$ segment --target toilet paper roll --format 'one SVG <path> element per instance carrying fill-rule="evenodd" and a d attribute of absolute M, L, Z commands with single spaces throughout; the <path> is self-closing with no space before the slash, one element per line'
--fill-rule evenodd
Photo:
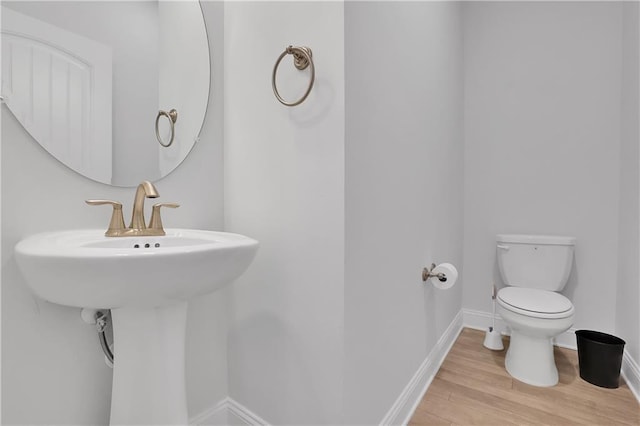
<path fill-rule="evenodd" d="M 441 273 L 445 274 L 445 281 L 441 281 L 437 276 L 434 276 L 429 279 L 434 286 L 439 289 L 445 290 L 450 288 L 456 283 L 458 276 L 458 272 L 454 265 L 447 263 L 443 263 L 436 266 L 430 273 L 434 275 Z"/>

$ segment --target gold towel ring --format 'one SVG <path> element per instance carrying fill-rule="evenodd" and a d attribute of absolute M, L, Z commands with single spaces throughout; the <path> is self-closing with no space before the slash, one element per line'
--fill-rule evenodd
<path fill-rule="evenodd" d="M 168 112 L 161 110 L 160 109 L 156 118 L 155 127 L 156 136 L 158 141 L 161 146 L 166 147 L 171 146 L 174 140 L 175 132 L 175 123 L 177 120 L 178 113 L 177 113 L 176 109 L 172 109 Z M 159 132 L 159 120 L 161 116 L 165 116 L 169 119 L 170 127 L 170 139 L 167 144 L 163 143 L 162 139 Z"/>
<path fill-rule="evenodd" d="M 275 97 L 285 106 L 295 106 L 301 104 L 308 96 L 313 86 L 315 78 L 315 68 L 312 57 L 312 52 L 310 48 L 303 46 L 293 46 L 289 45 L 285 50 L 278 58 L 274 66 L 272 77 L 272 85 Z M 295 102 L 286 102 L 280 95 L 276 86 L 276 76 L 278 67 L 282 59 L 288 54 L 292 54 L 294 57 L 294 65 L 299 70 L 305 70 L 310 64 L 311 76 L 309 85 L 303 96 Z"/>

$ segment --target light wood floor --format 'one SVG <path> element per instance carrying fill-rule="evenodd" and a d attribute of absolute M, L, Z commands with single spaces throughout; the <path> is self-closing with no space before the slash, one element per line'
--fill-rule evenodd
<path fill-rule="evenodd" d="M 577 351 L 555 348 L 555 357 L 560 377 L 559 385 L 548 388 L 541 388 L 527 385 L 512 378 L 504 368 L 504 359 L 509 338 L 504 339 L 505 351 L 491 351 L 483 347 L 484 332 L 464 328 L 410 421 L 410 425 L 563 425 L 581 424 L 586 425 L 640 425 L 640 406 L 623 380 L 618 389 L 606 389 L 595 386 L 579 378 Z"/>

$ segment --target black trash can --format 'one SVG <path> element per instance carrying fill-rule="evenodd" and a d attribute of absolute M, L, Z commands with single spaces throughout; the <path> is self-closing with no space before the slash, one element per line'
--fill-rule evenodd
<path fill-rule="evenodd" d="M 580 377 L 586 381 L 595 385 L 606 388 L 618 388 L 625 341 L 615 336 L 596 331 L 588 330 L 576 330 Z"/>

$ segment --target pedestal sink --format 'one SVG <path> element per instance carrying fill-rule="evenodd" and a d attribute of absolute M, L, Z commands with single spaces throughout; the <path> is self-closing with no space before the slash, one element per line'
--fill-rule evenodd
<path fill-rule="evenodd" d="M 166 236 L 113 238 L 104 236 L 103 229 L 43 233 L 26 238 L 15 246 L 17 262 L 32 292 L 44 300 L 63 305 L 83 308 L 112 309 L 115 355 L 110 424 L 188 424 L 185 387 L 184 359 L 187 300 L 218 290 L 242 274 L 253 260 L 259 243 L 243 235 L 209 231 L 181 229 L 166 229 Z"/>

